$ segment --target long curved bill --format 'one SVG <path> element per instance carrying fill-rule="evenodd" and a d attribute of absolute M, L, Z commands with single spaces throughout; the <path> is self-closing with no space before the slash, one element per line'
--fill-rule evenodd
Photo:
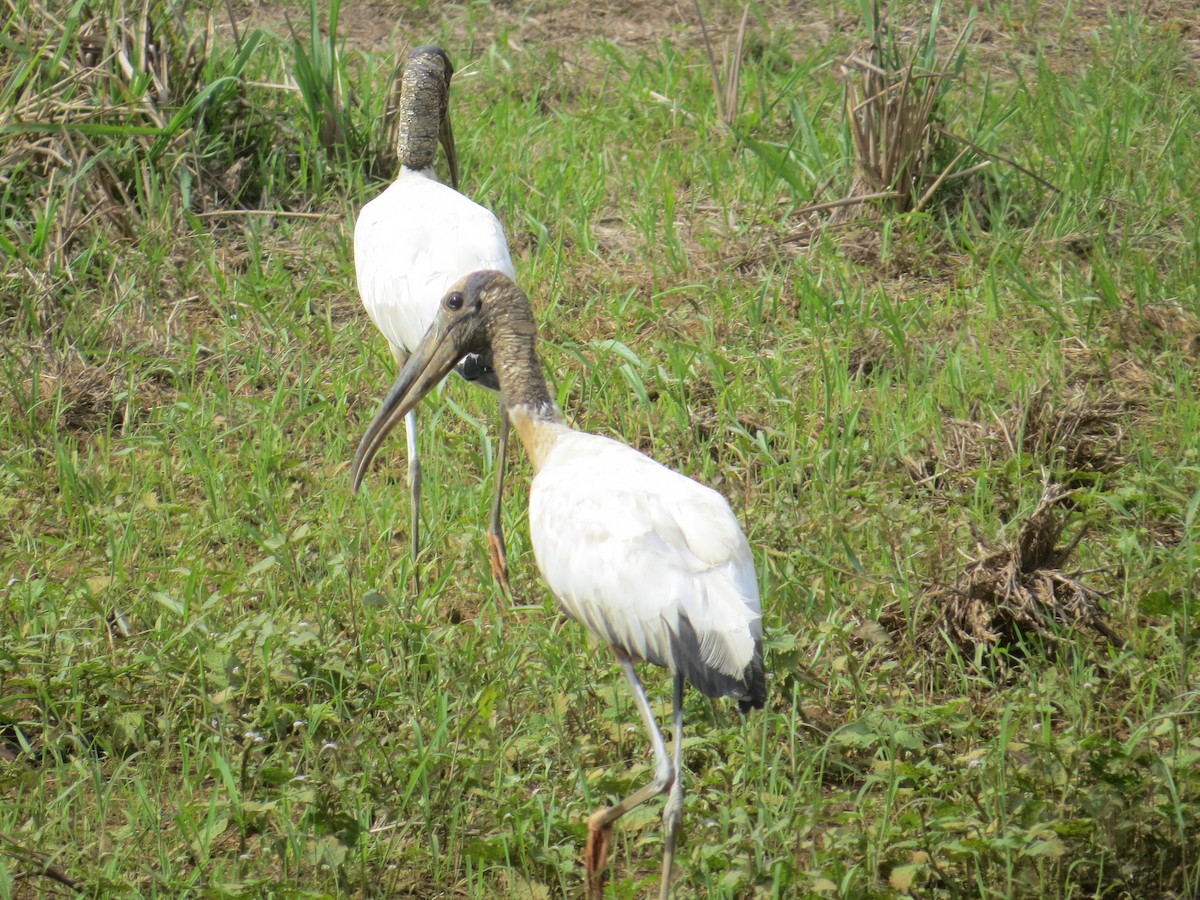
<path fill-rule="evenodd" d="M 464 355 L 451 331 L 439 317 L 434 323 L 401 370 L 378 412 L 360 442 L 351 467 L 352 490 L 357 493 L 370 463 L 391 431 L 424 396 L 446 377 Z"/>
<path fill-rule="evenodd" d="M 449 113 L 447 112 L 442 118 L 439 130 L 439 140 L 445 153 L 449 169 L 452 187 L 458 190 L 459 176 L 455 144 Z"/>

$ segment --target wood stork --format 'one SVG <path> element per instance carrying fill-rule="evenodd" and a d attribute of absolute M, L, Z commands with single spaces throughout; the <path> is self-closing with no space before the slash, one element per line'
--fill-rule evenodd
<path fill-rule="evenodd" d="M 398 116 L 398 142 L 399 175 L 384 192 L 366 204 L 357 218 L 354 236 L 354 258 L 359 291 L 368 315 L 388 341 L 399 370 L 434 320 L 442 296 L 455 281 L 476 269 L 494 268 L 516 277 L 503 230 L 495 214 L 459 193 L 457 158 L 448 109 L 449 84 L 454 70 L 445 51 L 436 46 L 413 50 L 403 71 Z M 501 423 L 496 484 L 487 534 L 492 571 L 507 592 L 508 587 L 506 557 L 500 518 L 509 428 L 507 413 L 501 403 Z M 420 545 L 419 518 L 421 471 L 416 438 L 415 412 L 410 411 L 405 419 L 412 514 L 411 546 L 415 570 Z M 463 377 L 496 391 L 496 375 L 476 357 L 463 359 L 457 370 Z M 434 165 L 439 139 L 445 150 L 452 186 L 437 182 Z"/>
<path fill-rule="evenodd" d="M 536 326 L 528 299 L 504 272 L 476 272 L 456 283 L 445 297 L 430 330 L 405 365 L 359 445 L 351 470 L 355 490 L 388 432 L 468 352 L 480 353 L 495 367 L 502 399 L 535 470 L 529 497 L 530 534 L 538 567 L 565 614 L 585 625 L 612 648 L 628 680 L 655 754 L 657 770 L 651 783 L 590 816 L 585 862 L 590 894 L 599 895 L 612 825 L 620 816 L 654 796 L 669 792 L 663 815 L 665 832 L 661 896 L 668 897 L 676 839 L 682 816 L 681 752 L 684 682 L 689 681 L 707 696 L 735 698 L 743 711 L 763 706 L 767 692 L 762 654 L 761 609 L 755 569 L 748 543 L 729 505 L 720 494 L 656 462 L 621 442 L 569 428 L 548 392 L 536 352 Z M 673 670 L 673 757 L 669 753 L 633 666 L 642 659 Z"/>

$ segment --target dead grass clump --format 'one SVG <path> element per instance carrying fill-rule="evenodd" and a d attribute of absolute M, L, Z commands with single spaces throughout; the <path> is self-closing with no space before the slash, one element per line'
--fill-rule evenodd
<path fill-rule="evenodd" d="M 0 188 L 8 194 L 10 211 L 21 211 L 12 223 L 18 245 L 61 266 L 74 236 L 93 221 L 129 239 L 139 234 L 139 224 L 159 212 L 146 204 L 161 193 L 160 181 L 178 180 L 183 169 L 192 175 L 190 193 L 193 210 L 226 198 L 229 160 L 216 159 L 196 143 L 196 134 L 215 127 L 221 108 L 240 101 L 237 77 L 250 53 L 233 58 L 227 71 L 209 81 L 214 37 L 211 13 L 206 26 L 194 28 L 182 21 L 178 8 L 165 4 L 123 3 L 84 3 L 68 18 L 49 5 L 34 2 L 11 5 L 0 55 L 0 80 L 5 98 L 0 106 Z"/>
<path fill-rule="evenodd" d="M 1068 385 L 1062 394 L 1043 387 L 1025 406 L 1022 419 L 1025 445 L 1042 459 L 1055 461 L 1057 469 L 1069 480 L 1083 473 L 1106 473 L 1115 471 L 1125 464 L 1124 439 L 1129 419 L 1145 405 L 1142 398 L 1109 383 L 1096 389 L 1077 383 Z M 1005 434 L 1009 450 L 1015 452 L 1010 434 Z"/>
<path fill-rule="evenodd" d="M 842 69 L 847 79 L 844 106 L 856 153 L 856 175 L 848 196 L 833 204 L 832 223 L 855 217 L 868 204 L 882 203 L 896 212 L 924 209 L 947 180 L 962 178 L 991 164 L 989 159 L 961 170 L 959 166 L 974 147 L 967 142 L 952 156 L 952 144 L 939 123 L 944 97 L 963 63 L 965 45 L 972 29 L 973 19 L 962 28 L 946 57 L 938 57 L 936 46 L 939 13 L 935 10 L 925 31 L 909 46 L 902 47 L 880 13 L 879 3 L 860 3 L 870 36 L 870 44 L 849 55 Z"/>
<path fill-rule="evenodd" d="M 868 378 L 879 369 L 892 368 L 896 364 L 897 353 L 894 341 L 878 328 L 860 329 L 855 336 L 848 355 L 848 370 L 851 376 L 857 379 Z"/>
<path fill-rule="evenodd" d="M 1116 645 L 1122 642 L 1106 622 L 1101 604 L 1105 594 L 1081 581 L 1080 573 L 1063 570 L 1087 530 L 1082 527 L 1069 542 L 1061 543 L 1070 519 L 1070 491 L 1057 484 L 1048 483 L 1035 511 L 1022 523 L 1015 541 L 991 549 L 979 539 L 979 556 L 966 566 L 953 585 L 935 585 L 927 588 L 927 595 L 940 610 L 943 629 L 957 642 L 964 645 L 1012 643 L 1021 635 L 1036 634 L 1055 640 L 1054 625 L 1088 626 Z"/>
<path fill-rule="evenodd" d="M 8 415 L 13 416 L 32 417 L 40 426 L 50 423 L 73 430 L 92 430 L 110 421 L 119 426 L 124 421 L 124 408 L 116 401 L 124 382 L 118 367 L 110 360 L 95 363 L 87 361 L 77 353 L 35 352 L 23 353 L 19 359 L 19 382 L 7 396 Z"/>
<path fill-rule="evenodd" d="M 109 427 L 121 428 L 135 420 L 143 411 L 169 402 L 177 391 L 163 372 L 137 371 L 114 355 L 101 359 L 89 359 L 74 350 L 60 351 L 43 347 L 33 347 L 12 353 L 10 375 L 13 381 L 0 409 L 8 417 L 30 421 L 40 428 L 50 426 L 83 432 L 101 431 Z"/>
<path fill-rule="evenodd" d="M 1164 302 L 1137 308 L 1126 308 L 1118 321 L 1117 333 L 1126 346 L 1133 348 L 1148 348 L 1159 352 L 1176 351 L 1193 361 L 1200 358 L 1200 317 L 1186 310 L 1177 302 L 1170 303 Z"/>
<path fill-rule="evenodd" d="M 1090 358 L 1084 358 L 1063 385 L 1044 385 L 1025 399 L 1004 412 L 979 408 L 969 418 L 947 417 L 942 422 L 940 445 L 919 459 L 906 459 L 905 464 L 915 482 L 941 492 L 972 491 L 980 471 L 1000 472 L 1009 460 L 1023 457 L 1051 472 L 1052 479 L 1071 488 L 1090 481 L 1090 476 L 1114 473 L 1127 463 L 1125 449 L 1128 430 L 1145 409 L 1149 374 L 1131 362 L 1100 372 Z"/>
<path fill-rule="evenodd" d="M 893 230 L 886 244 L 878 227 L 855 227 L 847 222 L 847 227 L 840 232 L 837 244 L 842 256 L 867 270 L 863 274 L 870 284 L 889 282 L 916 282 L 922 285 L 953 285 L 960 276 L 963 267 L 969 263 L 969 258 L 952 244 L 945 235 L 935 230 L 917 234 L 910 230 Z"/>
<path fill-rule="evenodd" d="M 56 405 L 59 424 L 74 430 L 92 430 L 108 421 L 119 427 L 126 421 L 126 407 L 118 402 L 122 384 L 120 372 L 109 360 L 92 365 L 76 358 L 67 358 L 55 373 L 44 373 L 40 386 L 42 399 Z M 54 404 L 55 395 L 60 399 Z"/>

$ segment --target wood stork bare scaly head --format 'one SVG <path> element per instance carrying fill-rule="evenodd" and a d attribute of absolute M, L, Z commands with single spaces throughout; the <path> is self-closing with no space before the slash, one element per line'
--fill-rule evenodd
<path fill-rule="evenodd" d="M 404 69 L 401 81 L 401 96 L 398 117 L 397 153 L 400 164 L 406 168 L 417 171 L 433 167 L 438 143 L 442 145 L 446 155 L 452 187 L 458 189 L 458 165 L 449 112 L 449 90 L 453 67 L 446 52 L 439 47 L 431 46 L 413 50 Z"/>
<path fill-rule="evenodd" d="M 536 325 L 528 298 L 505 273 L 492 269 L 469 274 L 455 283 L 441 301 L 435 320 L 398 375 L 381 408 L 361 440 L 351 467 L 352 487 L 357 492 L 369 464 L 392 429 L 468 354 L 477 354 L 490 362 L 494 348 L 505 348 L 495 357 L 507 359 L 524 359 L 532 362 L 531 371 L 540 372 L 535 353 Z M 506 379 L 502 362 L 499 376 L 501 387 L 521 387 Z"/>

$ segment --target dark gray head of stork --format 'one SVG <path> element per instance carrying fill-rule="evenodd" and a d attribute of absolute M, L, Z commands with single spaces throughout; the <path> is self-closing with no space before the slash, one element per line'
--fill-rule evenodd
<path fill-rule="evenodd" d="M 531 355 L 536 335 L 536 324 L 528 298 L 507 275 L 499 271 L 485 270 L 469 274 L 454 284 L 442 299 L 434 321 L 399 373 L 382 406 L 361 440 L 351 467 L 352 487 L 357 492 L 369 464 L 392 429 L 470 353 L 490 363 L 493 359 L 493 342 L 521 342 Z"/>
<path fill-rule="evenodd" d="M 457 189 L 459 176 L 456 152 L 449 111 L 449 88 L 454 69 L 447 54 L 441 47 L 427 46 L 411 51 L 402 76 L 398 134 L 398 155 L 400 164 L 410 169 L 418 170 L 433 166 L 437 143 L 441 144 L 446 155 L 452 186 Z"/>

